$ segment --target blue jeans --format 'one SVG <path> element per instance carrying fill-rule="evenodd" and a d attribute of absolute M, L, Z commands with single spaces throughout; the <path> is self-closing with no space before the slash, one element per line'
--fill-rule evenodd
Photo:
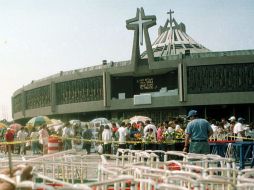
<path fill-rule="evenodd" d="M 20 146 L 20 154 L 26 155 L 26 144 L 25 143 L 21 143 Z"/>
<path fill-rule="evenodd" d="M 69 139 L 64 139 L 63 143 L 64 145 L 64 150 L 68 150 L 72 148 L 71 140 Z"/>
<path fill-rule="evenodd" d="M 33 154 L 38 154 L 39 152 L 39 148 L 38 141 L 32 141 L 32 145 L 30 146 L 32 146 L 32 150 Z"/>

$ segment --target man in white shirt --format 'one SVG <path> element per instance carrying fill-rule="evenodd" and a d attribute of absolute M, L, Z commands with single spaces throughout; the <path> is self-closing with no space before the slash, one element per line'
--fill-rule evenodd
<path fill-rule="evenodd" d="M 240 117 L 239 116 L 238 121 L 235 125 L 233 131 L 234 135 L 238 138 L 238 141 L 242 141 L 242 137 L 245 137 L 244 127 L 244 123 L 243 125 L 245 119 L 244 119 Z"/>
<path fill-rule="evenodd" d="M 119 146 L 117 147 L 124 149 L 126 148 L 126 143 L 127 131 L 125 125 L 125 124 L 126 123 L 122 122 L 120 127 L 119 127 L 117 132 L 118 134 L 119 140 L 118 138 L 119 144 Z"/>
<path fill-rule="evenodd" d="M 144 136 L 146 136 L 149 132 L 150 127 L 152 130 L 153 128 L 153 132 L 156 137 L 157 135 L 157 129 L 155 125 L 151 124 L 151 122 L 152 121 L 149 120 L 145 121 Z"/>
<path fill-rule="evenodd" d="M 213 130 L 213 134 L 217 134 L 218 128 L 217 123 L 216 125 L 216 121 L 217 120 L 213 119 L 211 121 L 211 126 Z"/>

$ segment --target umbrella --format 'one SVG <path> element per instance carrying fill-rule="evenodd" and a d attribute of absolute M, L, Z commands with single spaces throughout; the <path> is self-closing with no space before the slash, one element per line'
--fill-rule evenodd
<path fill-rule="evenodd" d="M 131 124 L 134 123 L 136 123 L 140 121 L 144 123 L 146 123 L 144 122 L 148 120 L 151 121 L 151 118 L 144 116 L 134 116 L 129 119 Z"/>
<path fill-rule="evenodd" d="M 108 119 L 104 118 L 96 118 L 92 120 L 89 122 L 94 124 L 99 123 L 101 125 L 111 124 L 111 123 Z"/>
<path fill-rule="evenodd" d="M 36 116 L 38 117 L 34 117 L 27 122 L 27 125 L 29 126 L 36 127 L 34 126 L 39 126 L 45 124 L 50 124 L 51 122 L 51 120 L 46 116 Z"/>
<path fill-rule="evenodd" d="M 0 138 L 4 137 L 5 131 L 6 133 L 7 125 L 3 123 L 0 123 Z"/>
<path fill-rule="evenodd" d="M 23 126 L 22 125 L 18 123 L 14 123 L 9 126 L 9 127 L 16 132 L 19 130 L 21 130 L 19 129 Z"/>
<path fill-rule="evenodd" d="M 53 127 L 56 132 L 60 130 L 60 129 L 64 127 L 64 124 L 59 124 L 61 125 L 57 125 L 53 126 Z"/>
<path fill-rule="evenodd" d="M 124 122 L 126 124 L 131 122 L 130 119 L 125 119 L 121 121 Z"/>
<path fill-rule="evenodd" d="M 47 127 L 52 127 L 58 125 L 63 125 L 64 123 L 60 120 L 54 119 L 49 120 L 51 121 L 50 124 L 47 124 Z"/>
<path fill-rule="evenodd" d="M 51 119 L 51 123 L 49 124 L 47 124 L 48 129 L 51 131 L 55 131 L 56 132 L 65 125 L 64 124 L 61 120 L 53 119 Z"/>
<path fill-rule="evenodd" d="M 48 126 L 49 131 L 53 131 L 57 132 L 64 127 L 64 124 L 58 124 L 60 125 L 56 125 Z"/>
<path fill-rule="evenodd" d="M 3 123 L 0 123 L 0 129 L 8 128 L 7 127 L 7 125 Z"/>
<path fill-rule="evenodd" d="M 81 123 L 81 121 L 79 120 L 71 120 L 68 122 L 72 125 L 76 125 L 74 124 L 80 125 Z"/>
<path fill-rule="evenodd" d="M 30 125 L 26 125 L 25 128 L 28 129 L 29 132 L 31 132 L 34 127 L 34 126 Z M 36 128 L 35 126 L 36 131 L 38 130 L 37 126 Z"/>

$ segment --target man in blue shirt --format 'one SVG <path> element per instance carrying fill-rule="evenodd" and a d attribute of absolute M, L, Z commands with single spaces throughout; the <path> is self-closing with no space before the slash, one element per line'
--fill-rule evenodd
<path fill-rule="evenodd" d="M 190 153 L 209 154 L 210 153 L 210 149 L 208 141 L 209 137 L 213 134 L 213 131 L 208 121 L 204 119 L 198 118 L 198 114 L 196 110 L 190 110 L 187 118 L 191 120 L 188 124 L 185 133 L 185 143 L 183 151 L 186 152 L 187 152 L 189 142 L 191 139 L 189 150 Z"/>

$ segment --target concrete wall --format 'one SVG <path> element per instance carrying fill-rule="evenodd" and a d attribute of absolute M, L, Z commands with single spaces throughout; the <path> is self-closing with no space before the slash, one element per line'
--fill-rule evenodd
<path fill-rule="evenodd" d="M 166 108 L 181 107 L 199 105 L 249 104 L 254 102 L 254 92 L 243 92 L 221 93 L 191 94 L 186 94 L 187 90 L 186 75 L 186 70 L 188 66 L 205 65 L 248 63 L 254 63 L 254 51 L 252 50 L 245 53 L 242 51 L 234 53 L 223 52 L 211 54 L 206 53 L 206 56 L 202 54 L 193 55 L 186 57 L 181 54 L 175 57 L 178 59 L 154 62 L 150 64 L 140 66 L 137 70 L 128 63 L 124 66 L 120 66 L 116 67 L 112 66 L 104 66 L 100 69 L 83 71 L 81 70 L 69 71 L 69 73 L 58 73 L 55 77 L 51 77 L 45 80 L 35 81 L 17 90 L 12 96 L 23 93 L 21 92 L 47 85 L 54 86 L 56 83 L 65 81 L 91 77 L 94 76 L 101 76 L 105 75 L 105 82 L 104 86 L 106 95 L 106 100 L 89 102 L 82 102 L 73 104 L 61 105 L 56 105 L 54 100 L 51 102 L 52 106 L 29 110 L 23 110 L 23 112 L 13 113 L 13 117 L 15 120 L 24 118 L 28 118 L 39 115 L 67 114 L 69 113 L 105 111 L 130 110 L 152 108 Z M 180 75 L 182 82 L 181 88 L 183 88 L 181 94 L 185 98 L 177 96 L 168 96 L 152 97 L 152 103 L 147 105 L 134 105 L 133 98 L 124 99 L 122 100 L 116 99 L 110 100 L 111 95 L 109 90 L 111 85 L 110 82 L 110 76 L 140 76 L 164 73 L 174 69 L 179 69 L 178 65 L 181 63 L 183 67 L 182 75 Z M 53 99 L 56 95 L 52 94 Z"/>

